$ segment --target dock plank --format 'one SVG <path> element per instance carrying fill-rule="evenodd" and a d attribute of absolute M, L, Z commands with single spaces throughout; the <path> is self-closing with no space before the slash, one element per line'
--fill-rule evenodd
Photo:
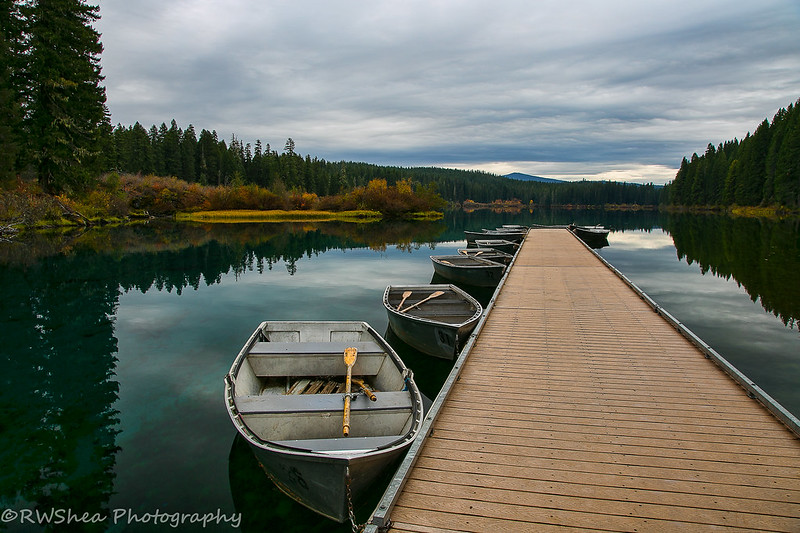
<path fill-rule="evenodd" d="M 532 230 L 524 242 L 448 398 L 442 406 L 391 511 L 391 532 L 491 531 L 725 531 L 800 531 L 800 439 L 669 323 L 566 230 Z"/>

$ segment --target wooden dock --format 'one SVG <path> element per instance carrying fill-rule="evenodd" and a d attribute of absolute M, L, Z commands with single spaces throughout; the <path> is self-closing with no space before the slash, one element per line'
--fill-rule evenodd
<path fill-rule="evenodd" d="M 507 532 L 590 531 L 769 531 L 800 532 L 800 445 L 794 416 L 780 420 L 755 398 L 763 396 L 745 380 L 745 389 L 652 306 L 567 230 L 537 230 L 530 231 L 476 335 L 472 338 L 426 422 L 430 431 L 413 445 L 365 531 L 420 532 L 477 531 Z"/>

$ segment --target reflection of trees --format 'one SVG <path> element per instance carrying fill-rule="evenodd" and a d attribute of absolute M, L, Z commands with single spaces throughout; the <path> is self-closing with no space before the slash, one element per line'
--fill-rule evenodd
<path fill-rule="evenodd" d="M 3 296 L 0 306 L 0 328 L 4 332 L 0 352 L 3 379 L 0 406 L 0 506 L 21 505 L 46 512 L 55 509 L 103 514 L 113 489 L 117 418 L 112 406 L 117 397 L 118 385 L 113 379 L 117 347 L 113 332 L 113 321 L 118 293 L 117 283 L 107 279 L 99 266 L 83 253 L 71 257 L 55 256 L 24 268 L 0 266 L 0 292 Z M 103 531 L 107 525 L 76 524 L 55 526 L 60 530 Z"/>
<path fill-rule="evenodd" d="M 793 326 L 800 316 L 800 285 L 797 281 L 797 274 L 800 270 L 800 243 L 798 239 L 800 224 L 797 220 L 785 221 L 719 216 L 703 216 L 679 214 L 669 216 L 665 228 L 673 237 L 679 258 L 685 258 L 688 264 L 697 263 L 704 274 L 709 271 L 726 279 L 733 277 L 746 291 L 753 302 L 759 299 L 764 309 L 781 318 L 784 324 Z"/>
<path fill-rule="evenodd" d="M 0 246 L 0 263 L 32 264 L 43 257 L 70 253 L 75 250 L 90 250 L 116 258 L 108 266 L 114 270 L 121 270 L 124 288 L 135 287 L 145 289 L 152 285 L 161 288 L 197 287 L 201 276 L 208 282 L 215 282 L 221 275 L 230 271 L 240 273 L 247 269 L 270 269 L 277 263 L 284 261 L 289 271 L 294 271 L 297 260 L 330 250 L 366 247 L 376 250 L 385 250 L 388 246 L 409 247 L 414 243 L 437 241 L 444 228 L 441 222 L 410 222 L 350 223 L 341 222 L 226 224 L 193 224 L 158 221 L 152 224 L 132 225 L 109 228 L 96 228 L 76 233 L 33 233 L 15 243 Z M 124 272 L 128 264 L 147 256 L 153 267 L 143 272 Z M 185 264 L 186 268 L 175 267 L 176 253 Z M 168 270 L 157 268 L 160 261 Z M 185 279 L 176 271 L 184 271 Z M 143 278 L 154 277 L 149 283 Z"/>

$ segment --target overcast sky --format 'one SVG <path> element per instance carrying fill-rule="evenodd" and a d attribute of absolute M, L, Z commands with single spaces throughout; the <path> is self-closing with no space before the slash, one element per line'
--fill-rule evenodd
<path fill-rule="evenodd" d="M 153 126 L 175 119 L 180 127 L 214 130 L 226 141 L 234 134 L 246 143 L 259 139 L 281 152 L 288 136 L 294 139 L 297 152 L 333 161 L 348 160 L 403 166 L 428 165 L 480 169 L 503 174 L 516 171 L 556 178 L 609 179 L 663 183 L 672 179 L 683 157 L 754 130 L 759 122 L 800 99 L 800 2 L 796 0 L 526 0 L 460 1 L 312 0 L 99 0 L 105 82 L 113 124 Z"/>

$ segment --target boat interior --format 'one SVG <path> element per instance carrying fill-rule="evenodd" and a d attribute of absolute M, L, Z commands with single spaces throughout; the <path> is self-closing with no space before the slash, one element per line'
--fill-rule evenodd
<path fill-rule="evenodd" d="M 235 376 L 233 401 L 245 425 L 260 439 L 275 444 L 315 451 L 335 452 L 357 448 L 376 448 L 390 444 L 405 435 L 413 425 L 415 408 L 412 395 L 406 388 L 405 376 L 385 350 L 367 330 L 358 328 L 359 323 L 355 323 L 350 330 L 333 329 L 342 325 L 334 323 L 325 330 L 304 327 L 301 322 L 295 326 L 286 326 L 281 330 L 270 330 L 267 323 L 245 348 L 246 354 Z M 345 377 L 348 370 L 342 354 L 347 347 L 357 348 L 357 357 L 352 369 L 352 393 L 357 394 L 350 402 L 350 436 L 344 438 L 342 429 L 344 406 Z"/>
<path fill-rule="evenodd" d="M 473 255 L 459 254 L 460 255 L 437 256 L 431 256 L 432 261 L 443 263 L 450 266 L 475 268 L 478 267 L 484 267 L 497 270 L 502 270 L 505 268 L 496 262 Z"/>
<path fill-rule="evenodd" d="M 513 256 L 510 254 L 491 248 L 460 248 L 457 252 L 461 255 L 469 255 L 488 259 L 493 261 L 502 260 L 503 263 L 508 264 Z"/>

